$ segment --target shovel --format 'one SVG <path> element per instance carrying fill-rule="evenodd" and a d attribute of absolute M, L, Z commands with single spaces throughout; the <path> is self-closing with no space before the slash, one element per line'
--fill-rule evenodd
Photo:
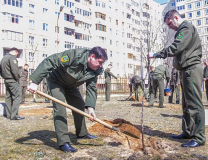
<path fill-rule="evenodd" d="M 78 109 L 63 102 L 49 95 L 37 90 L 36 92 L 40 95 L 45 97 L 57 103 L 61 104 L 61 105 L 74 111 L 75 112 L 80 114 L 91 119 L 92 119 L 94 118 L 90 115 Z M 105 122 L 97 118 L 94 119 L 94 120 L 99 123 L 115 131 L 120 132 L 127 135 L 135 138 L 139 138 L 139 137 L 127 131 L 121 131 L 117 128 L 113 126 L 112 126 Z"/>

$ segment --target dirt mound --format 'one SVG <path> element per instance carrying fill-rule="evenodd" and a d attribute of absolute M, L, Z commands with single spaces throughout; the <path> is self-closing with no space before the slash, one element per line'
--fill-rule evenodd
<path fill-rule="evenodd" d="M 134 125 L 127 121 L 123 119 L 116 119 L 114 120 L 109 120 L 111 121 L 103 120 L 105 122 L 115 127 L 120 129 L 123 133 L 114 131 L 111 130 L 101 124 L 98 123 L 94 124 L 90 129 L 89 127 L 89 132 L 94 133 L 94 134 L 106 137 L 110 137 L 111 142 L 108 143 L 111 145 L 122 145 L 135 151 L 142 151 L 147 154 L 161 154 L 165 153 L 166 150 L 170 150 L 171 149 L 167 144 L 162 141 L 152 137 L 145 137 L 144 139 L 145 149 L 143 150 L 142 143 L 142 137 L 141 133 L 138 128 L 137 129 Z"/>
<path fill-rule="evenodd" d="M 135 95 L 131 95 L 133 96 L 129 97 L 128 101 L 137 101 L 136 98 L 136 96 Z M 142 96 L 138 96 L 140 103 L 142 101 L 143 97 Z M 146 101 L 144 97 L 144 102 L 146 102 Z"/>

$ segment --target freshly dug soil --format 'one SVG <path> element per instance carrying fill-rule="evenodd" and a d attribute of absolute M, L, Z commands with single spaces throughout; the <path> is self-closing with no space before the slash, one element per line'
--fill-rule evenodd
<path fill-rule="evenodd" d="M 111 121 L 103 120 L 104 121 L 109 124 L 120 129 L 121 132 L 126 131 L 123 133 L 114 131 L 110 129 L 109 129 L 101 124 L 97 123 L 93 125 L 93 126 L 89 128 L 89 132 L 97 135 L 106 137 L 110 137 L 111 141 L 112 142 L 109 142 L 110 146 L 111 144 L 115 146 L 122 145 L 135 151 L 142 151 L 147 154 L 163 154 L 167 149 L 168 151 L 172 150 L 170 146 L 166 143 L 163 141 L 155 139 L 157 138 L 151 137 L 145 137 L 144 139 L 145 149 L 143 149 L 142 144 L 142 135 L 138 128 L 137 129 L 134 125 L 127 121 L 123 119 L 116 119 L 114 120 L 109 120 Z"/>

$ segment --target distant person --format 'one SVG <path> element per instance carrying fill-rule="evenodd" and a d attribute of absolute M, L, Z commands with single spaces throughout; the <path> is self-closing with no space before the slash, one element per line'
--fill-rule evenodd
<path fill-rule="evenodd" d="M 165 78 L 168 84 L 170 77 L 170 76 L 167 66 L 163 65 L 160 65 L 155 68 L 154 66 L 152 66 L 150 68 L 150 85 L 149 92 L 150 96 L 149 103 L 149 107 L 153 107 L 154 100 L 155 94 L 157 87 L 159 88 L 159 108 L 164 108 L 165 106 L 163 105 L 164 101 L 164 80 Z"/>
<path fill-rule="evenodd" d="M 24 117 L 20 117 L 18 114 L 21 98 L 20 87 L 19 81 L 20 77 L 19 73 L 18 62 L 16 58 L 19 53 L 19 50 L 16 48 L 12 48 L 8 51 L 10 52 L 4 56 L 1 61 L 1 74 L 5 81 L 6 91 L 5 102 L 6 106 L 6 110 L 7 118 L 11 120 L 20 120 L 24 119 Z"/>
<path fill-rule="evenodd" d="M 176 104 L 179 104 L 180 102 L 180 84 L 179 71 L 177 71 L 173 66 L 171 74 L 170 87 L 172 89 L 172 93 L 170 97 L 169 95 L 169 103 L 172 103 L 174 91 L 176 92 Z"/>
<path fill-rule="evenodd" d="M 116 79 L 118 78 L 111 72 L 112 66 L 113 68 L 112 64 L 109 64 L 107 68 L 106 68 L 104 72 L 105 80 L 105 93 L 106 101 L 110 101 L 110 97 L 111 85 L 111 77 L 114 77 Z"/>
<path fill-rule="evenodd" d="M 135 92 L 135 98 L 138 102 L 139 100 L 138 95 L 138 91 L 139 85 L 142 90 L 143 91 L 144 91 L 144 87 L 143 86 L 141 77 L 140 77 L 136 75 L 134 76 L 130 79 L 130 94 L 132 94 L 132 92 Z"/>
<path fill-rule="evenodd" d="M 20 69 L 20 84 L 21 92 L 20 90 L 21 94 L 21 104 L 25 103 L 26 92 L 28 83 L 28 72 L 29 66 L 30 65 L 26 64 L 23 66 L 24 67 Z"/>
<path fill-rule="evenodd" d="M 47 82 L 47 79 L 45 77 L 42 82 L 43 82 L 43 92 L 47 94 L 49 94 L 49 90 Z M 45 98 L 45 103 L 49 103 L 51 101 L 47 98 Z"/>
<path fill-rule="evenodd" d="M 203 75 L 203 79 L 205 82 L 206 95 L 206 99 L 208 103 L 208 64 L 206 60 L 203 61 L 205 67 L 204 68 Z"/>

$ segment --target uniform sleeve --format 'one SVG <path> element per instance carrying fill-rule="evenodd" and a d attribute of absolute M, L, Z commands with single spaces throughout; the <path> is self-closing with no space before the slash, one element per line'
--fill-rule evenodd
<path fill-rule="evenodd" d="M 95 78 L 89 82 L 86 83 L 86 95 L 85 106 L 87 107 L 91 107 L 95 108 L 97 97 L 97 90 L 96 85 L 97 81 L 97 77 Z"/>
<path fill-rule="evenodd" d="M 165 73 L 167 82 L 169 82 L 170 78 L 170 75 L 169 71 L 167 67 L 165 67 Z"/>
<path fill-rule="evenodd" d="M 117 79 L 117 75 L 116 77 L 112 72 L 109 71 L 109 74 L 115 78 L 116 79 Z"/>
<path fill-rule="evenodd" d="M 55 69 L 61 66 L 67 66 L 71 64 L 75 58 L 75 50 L 68 50 L 63 52 L 54 54 L 48 57 L 42 61 L 36 69 L 30 76 L 30 78 L 34 83 L 39 84 L 47 75 L 49 73 L 54 69 Z"/>
<path fill-rule="evenodd" d="M 18 63 L 16 59 L 10 58 L 10 63 L 11 71 L 13 75 L 15 80 L 18 82 L 20 78 L 19 70 L 18 65 Z"/>
<path fill-rule="evenodd" d="M 176 37 L 174 41 L 169 47 L 165 48 L 161 51 L 156 53 L 156 58 L 164 58 L 164 60 L 167 56 L 170 57 L 174 57 L 182 53 L 182 52 L 189 44 L 192 38 L 192 33 L 191 29 L 187 28 L 189 27 L 184 26 L 184 28 L 182 28 L 180 32 L 176 35 Z"/>
<path fill-rule="evenodd" d="M 2 78 L 2 73 L 1 64 L 0 65 L 0 75 Z"/>

